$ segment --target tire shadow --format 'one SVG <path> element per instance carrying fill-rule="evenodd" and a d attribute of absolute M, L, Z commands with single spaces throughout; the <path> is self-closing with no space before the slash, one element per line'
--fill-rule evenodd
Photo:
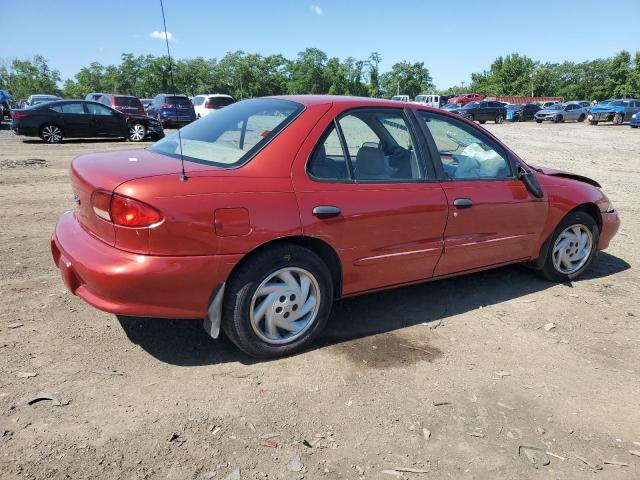
<path fill-rule="evenodd" d="M 522 266 L 515 265 L 462 276 L 384 291 L 341 300 L 335 304 L 325 331 L 306 351 L 324 348 L 355 340 L 395 331 L 418 324 L 434 322 L 484 307 L 517 299 L 527 295 L 545 290 L 554 285 Z M 117 316 L 118 320 L 128 338 L 158 360 L 169 364 L 183 366 L 198 366 L 239 362 L 248 366 L 262 361 L 249 358 L 224 337 L 213 341 L 202 328 L 202 320 L 174 320 Z M 601 251 L 587 273 L 577 282 L 607 277 L 629 269 L 630 265 L 625 260 Z M 572 283 L 566 283 L 567 288 L 572 288 Z"/>

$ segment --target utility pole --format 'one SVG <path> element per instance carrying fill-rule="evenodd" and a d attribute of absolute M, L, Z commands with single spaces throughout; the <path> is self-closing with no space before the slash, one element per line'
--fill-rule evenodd
<path fill-rule="evenodd" d="M 400 82 L 398 79 L 397 86 L 397 95 L 400 95 Z"/>

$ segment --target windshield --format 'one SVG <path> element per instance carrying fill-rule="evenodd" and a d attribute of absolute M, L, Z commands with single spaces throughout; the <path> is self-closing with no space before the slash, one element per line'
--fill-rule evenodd
<path fill-rule="evenodd" d="M 207 101 L 208 102 L 210 106 L 218 107 L 219 108 L 227 106 L 232 104 L 235 103 L 234 99 L 229 97 L 209 97 Z"/>
<path fill-rule="evenodd" d="M 135 97 L 116 96 L 115 99 L 115 105 L 117 106 L 121 106 L 140 107 L 141 104 L 139 99 Z"/>
<path fill-rule="evenodd" d="M 561 104 L 554 104 L 547 107 L 548 110 L 563 110 L 564 108 L 565 107 Z"/>
<path fill-rule="evenodd" d="M 166 103 L 170 105 L 187 106 L 191 106 L 191 101 L 186 97 L 170 96 L 166 96 L 165 99 L 164 103 Z"/>
<path fill-rule="evenodd" d="M 480 102 L 476 101 L 474 101 L 466 104 L 463 108 L 464 109 L 469 109 L 476 108 L 480 106 Z"/>
<path fill-rule="evenodd" d="M 617 101 L 612 101 L 608 102 L 608 105 L 613 106 L 625 106 L 626 104 L 626 102 L 621 100 L 615 100 Z"/>
<path fill-rule="evenodd" d="M 423 95 L 419 95 L 415 97 L 415 101 L 420 102 L 422 102 L 426 101 L 427 96 Z"/>
<path fill-rule="evenodd" d="M 253 99 L 232 104 L 214 115 L 207 116 L 181 129 L 182 149 L 185 160 L 228 168 L 241 165 L 250 159 L 283 129 L 303 110 L 303 106 L 292 101 L 277 99 Z M 177 134 L 175 133 L 150 146 L 149 151 L 180 159 L 180 147 Z"/>

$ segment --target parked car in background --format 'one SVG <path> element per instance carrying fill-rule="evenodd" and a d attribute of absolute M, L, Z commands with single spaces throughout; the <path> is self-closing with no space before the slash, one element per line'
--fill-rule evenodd
<path fill-rule="evenodd" d="M 518 122 L 522 121 L 533 120 L 535 113 L 539 111 L 541 107 L 537 105 L 532 103 L 526 104 L 510 104 L 506 106 L 506 119 L 509 121 Z"/>
<path fill-rule="evenodd" d="M 44 103 L 54 101 L 62 100 L 61 97 L 53 95 L 34 94 L 34 95 L 29 96 L 23 108 L 29 108 L 41 103 Z"/>
<path fill-rule="evenodd" d="M 481 101 L 485 98 L 481 95 L 476 93 L 467 93 L 456 96 L 452 97 L 448 100 L 448 103 L 457 104 L 466 104 L 470 102 L 477 101 Z"/>
<path fill-rule="evenodd" d="M 96 92 L 91 92 L 93 93 L 90 93 L 85 96 L 85 100 L 90 101 L 99 101 L 100 98 L 104 95 L 106 94 L 102 93 Z"/>
<path fill-rule="evenodd" d="M 546 109 L 554 105 L 562 103 L 558 101 L 546 101 L 544 102 L 539 102 L 538 104 L 541 108 L 542 109 Z"/>
<path fill-rule="evenodd" d="M 138 142 L 148 138 L 159 139 L 164 137 L 162 126 L 159 122 L 145 115 L 125 114 L 100 103 L 81 100 L 65 100 L 39 104 L 27 109 L 19 109 L 14 111 L 11 126 L 12 130 L 18 135 L 34 137 L 39 137 L 47 143 L 59 143 L 65 138 L 127 138 L 132 141 Z"/>
<path fill-rule="evenodd" d="M 441 106 L 441 109 L 449 111 L 453 111 L 458 110 L 460 109 L 460 105 L 456 104 L 448 103 L 446 104 Z"/>
<path fill-rule="evenodd" d="M 551 121 L 558 123 L 569 121 L 583 122 L 587 118 L 587 114 L 584 108 L 577 104 L 554 104 L 545 109 L 542 109 L 535 113 L 534 118 L 537 123 L 541 123 L 544 121 Z"/>
<path fill-rule="evenodd" d="M 640 99 L 612 99 L 597 104 L 591 108 L 588 116 L 590 125 L 596 125 L 600 122 L 612 122 L 619 125 L 630 120 L 635 113 L 640 112 Z"/>
<path fill-rule="evenodd" d="M 186 95 L 160 94 L 153 99 L 152 105 L 147 110 L 147 114 L 162 123 L 163 126 L 175 125 L 178 126 L 185 125 L 195 120 L 196 118 L 194 106 Z"/>
<path fill-rule="evenodd" d="M 407 95 L 396 95 L 392 97 L 391 100 L 395 101 L 404 102 L 410 102 L 410 97 Z"/>
<path fill-rule="evenodd" d="M 140 100 L 136 96 L 113 94 L 104 94 L 99 100 L 99 102 L 123 113 L 129 114 L 147 115 L 144 107 Z"/>
<path fill-rule="evenodd" d="M 253 99 L 237 103 L 188 126 L 177 133 L 145 149 L 80 155 L 71 162 L 70 175 L 78 206 L 59 217 L 51 243 L 52 258 L 69 290 L 95 307 L 119 315 L 176 318 L 203 318 L 206 331 L 216 339 L 221 331 L 246 354 L 264 359 L 292 354 L 319 337 L 328 320 L 335 299 L 517 263 L 526 263 L 551 282 L 568 282 L 586 272 L 599 250 L 606 249 L 619 227 L 618 214 L 595 180 L 571 173 L 531 166 L 486 130 L 454 114 L 422 106 L 377 99 L 317 96 L 289 96 Z M 181 158 L 189 181 L 181 181 Z"/>
<path fill-rule="evenodd" d="M 6 117 L 7 119 L 11 118 L 11 111 L 12 107 L 11 102 L 12 100 L 10 94 L 5 90 L 0 90 L 0 122 L 2 122 Z"/>
<path fill-rule="evenodd" d="M 637 112 L 633 114 L 630 120 L 630 124 L 631 128 L 636 128 L 640 127 L 640 112 Z"/>
<path fill-rule="evenodd" d="M 420 95 L 417 95 L 413 103 L 419 104 L 420 105 L 427 106 L 435 108 L 439 108 L 441 105 L 441 99 L 440 95 L 432 94 L 424 94 Z"/>
<path fill-rule="evenodd" d="M 460 108 L 455 110 L 449 110 L 473 121 L 477 121 L 483 124 L 487 121 L 493 121 L 497 124 L 503 123 L 506 117 L 507 112 L 505 107 L 501 102 L 493 101 L 479 101 L 468 103 Z"/>
<path fill-rule="evenodd" d="M 205 116 L 218 110 L 234 103 L 236 101 L 230 95 L 220 94 L 202 94 L 194 97 L 192 101 L 197 119 Z"/>

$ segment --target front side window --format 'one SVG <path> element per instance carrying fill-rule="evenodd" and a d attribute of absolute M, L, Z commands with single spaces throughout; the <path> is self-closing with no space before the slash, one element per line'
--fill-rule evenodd
<path fill-rule="evenodd" d="M 105 116 L 112 115 L 112 111 L 110 108 L 106 107 L 103 105 L 95 103 L 87 103 L 87 109 L 89 113 L 90 114 L 94 115 Z"/>
<path fill-rule="evenodd" d="M 445 177 L 449 180 L 487 180 L 511 178 L 511 172 L 506 153 L 494 142 L 472 127 L 456 120 L 428 112 L 418 111 L 418 118 L 422 121 L 433 138 L 438 151 Z"/>
<path fill-rule="evenodd" d="M 180 131 L 182 143 L 181 148 L 177 134 L 168 136 L 149 147 L 149 151 L 180 159 L 181 149 L 186 160 L 228 168 L 241 165 L 250 159 L 292 121 L 303 109 L 302 105 L 291 101 L 265 98 L 267 99 L 254 99 L 236 103 L 225 108 L 215 115 L 209 115 L 198 121 L 183 127 Z"/>

